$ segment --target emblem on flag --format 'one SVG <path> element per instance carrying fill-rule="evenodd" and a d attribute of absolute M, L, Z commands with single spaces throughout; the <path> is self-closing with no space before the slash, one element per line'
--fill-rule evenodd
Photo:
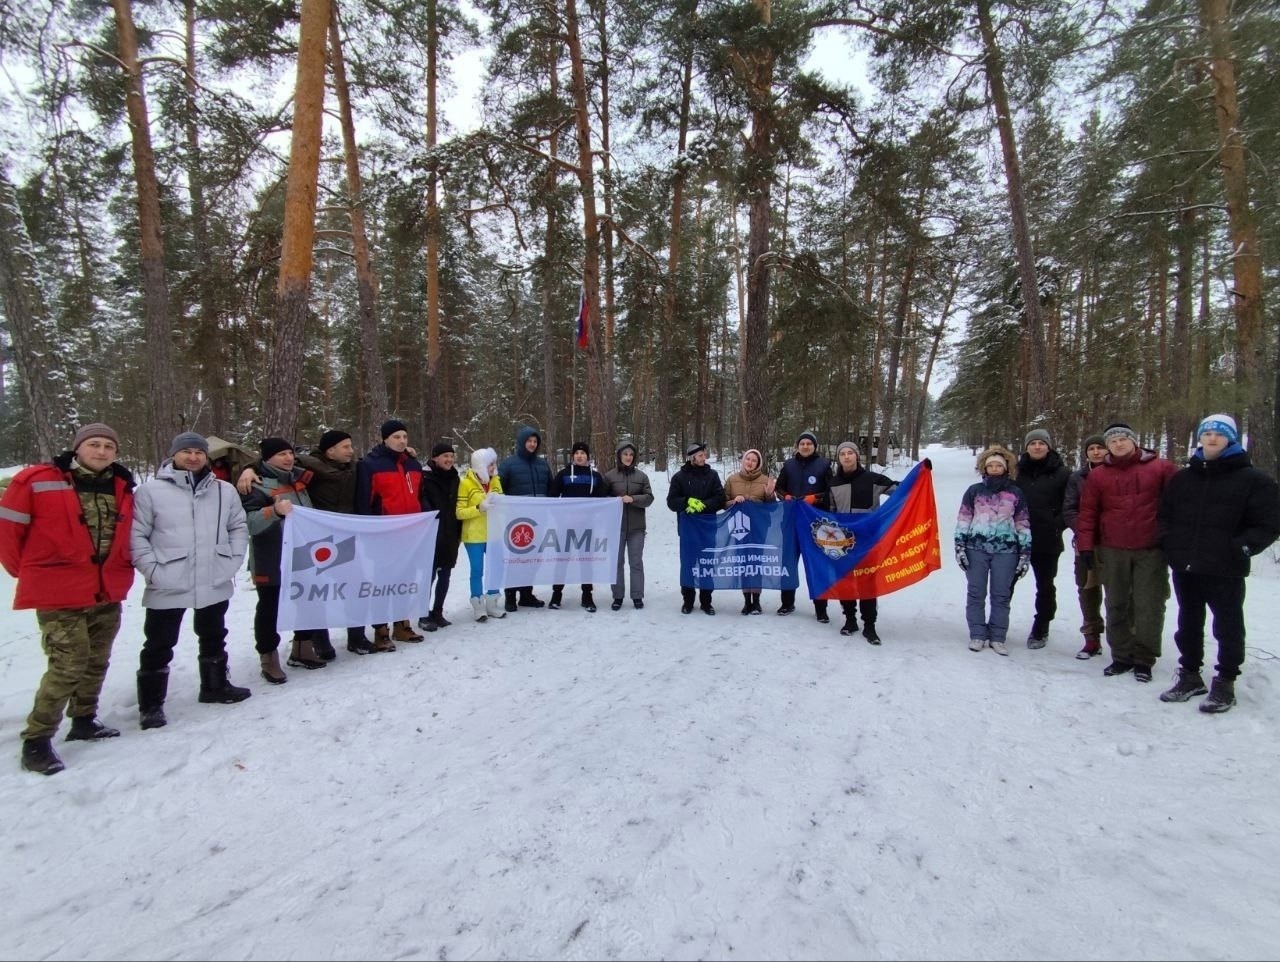
<path fill-rule="evenodd" d="M 352 561 L 356 555 L 355 536 L 337 542 L 331 537 L 318 540 L 293 548 L 292 561 L 292 571 L 300 571 L 310 569 L 321 571 Z"/>

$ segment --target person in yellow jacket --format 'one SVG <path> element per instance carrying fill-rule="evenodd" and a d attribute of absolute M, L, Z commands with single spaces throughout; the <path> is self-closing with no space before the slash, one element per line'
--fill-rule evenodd
<path fill-rule="evenodd" d="M 476 622 L 483 622 L 490 618 L 504 618 L 506 613 L 499 601 L 497 589 L 491 589 L 485 594 L 483 584 L 484 563 L 487 540 L 487 512 L 495 497 L 503 493 L 497 470 L 498 455 L 492 447 L 473 450 L 470 461 L 471 465 L 459 484 L 456 513 L 457 517 L 462 523 L 462 541 L 470 564 L 470 602 Z"/>

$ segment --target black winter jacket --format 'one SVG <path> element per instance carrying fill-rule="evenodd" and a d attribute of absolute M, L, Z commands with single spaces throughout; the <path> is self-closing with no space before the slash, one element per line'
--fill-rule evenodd
<path fill-rule="evenodd" d="M 838 465 L 830 483 L 829 490 L 830 510 L 839 513 L 862 513 L 872 511 L 880 505 L 881 498 L 898 486 L 898 482 L 884 475 L 867 470 L 860 462 L 854 471 L 846 474 Z"/>
<path fill-rule="evenodd" d="M 788 496 L 799 499 L 811 494 L 815 496 L 815 507 L 826 509 L 828 504 L 827 494 L 831 475 L 831 463 L 825 458 L 816 453 L 806 458 L 797 454 L 786 460 L 779 473 L 775 491 L 777 497 L 781 500 Z"/>
<path fill-rule="evenodd" d="M 455 567 L 461 539 L 462 524 L 456 513 L 460 476 L 455 468 L 441 469 L 432 461 L 428 461 L 423 471 L 422 484 L 422 500 L 426 509 L 438 511 L 438 526 L 434 562 L 435 568 L 448 570 Z"/>
<path fill-rule="evenodd" d="M 697 468 L 690 462 L 686 462 L 673 477 L 668 490 L 667 505 L 673 512 L 682 513 L 686 511 L 688 499 L 692 497 L 704 502 L 703 514 L 714 514 L 725 506 L 725 496 L 722 482 L 718 473 L 707 464 Z"/>
<path fill-rule="evenodd" d="M 1017 475 L 1014 482 L 1022 492 L 1027 503 L 1030 518 L 1032 554 L 1062 553 L 1063 549 L 1062 533 L 1066 526 L 1063 514 L 1063 506 L 1070 472 L 1057 452 L 1051 449 L 1042 460 L 1036 461 L 1023 452 L 1017 463 Z"/>
<path fill-rule="evenodd" d="M 1248 453 L 1242 452 L 1210 461 L 1194 457 L 1189 465 L 1172 476 L 1164 487 L 1157 515 L 1158 540 L 1170 567 L 1179 572 L 1245 577 L 1250 571 L 1250 556 L 1261 553 L 1280 536 L 1280 504 L 1277 481 L 1261 470 L 1252 467 Z"/>

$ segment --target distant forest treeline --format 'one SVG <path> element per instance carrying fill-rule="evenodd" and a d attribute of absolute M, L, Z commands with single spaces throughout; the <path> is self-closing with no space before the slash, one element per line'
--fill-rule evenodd
<path fill-rule="evenodd" d="M 663 467 L 695 437 L 723 452 L 785 448 L 805 428 L 824 439 L 896 434 L 910 453 L 927 440 L 1018 442 L 1030 425 L 1048 426 L 1064 453 L 1109 420 L 1123 418 L 1168 455 L 1184 455 L 1198 417 L 1225 409 L 1246 424 L 1256 461 L 1276 470 L 1277 310 L 1272 288 L 1280 254 L 1280 4 L 1271 0 L 1155 0 L 1141 5 L 1053 0 L 480 0 L 471 6 L 445 0 L 113 0 L 109 3 L 0 0 L 0 59 L 14 88 L 4 93 L 0 182 L 0 464 L 61 451 L 79 421 L 105 420 L 119 429 L 128 458 L 154 465 L 171 435 L 186 428 L 251 443 L 266 432 L 312 443 L 326 427 L 344 427 L 366 445 L 388 414 L 404 419 L 422 449 L 437 437 L 508 450 L 517 423 L 538 425 L 554 453 L 587 438 L 602 461 L 624 435 Z M 867 56 L 872 92 L 839 88 L 803 66 L 817 39 L 834 36 Z M 480 116 L 448 119 L 439 112 L 464 52 L 485 50 Z M 937 401 L 930 398 L 944 364 L 951 381 Z"/>

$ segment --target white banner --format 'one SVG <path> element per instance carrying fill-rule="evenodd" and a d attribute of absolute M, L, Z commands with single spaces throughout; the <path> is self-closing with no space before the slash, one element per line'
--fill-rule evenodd
<path fill-rule="evenodd" d="M 499 496 L 488 511 L 488 535 L 485 562 L 485 584 L 488 589 L 540 585 L 593 583 L 612 584 L 615 579 L 621 529 L 622 503 L 620 498 L 546 498 Z"/>
<path fill-rule="evenodd" d="M 437 511 L 387 516 L 348 515 L 295 506 L 284 523 L 281 569 L 281 591 L 277 631 L 362 626 L 416 618 L 430 611 L 429 592 L 438 524 Z"/>

